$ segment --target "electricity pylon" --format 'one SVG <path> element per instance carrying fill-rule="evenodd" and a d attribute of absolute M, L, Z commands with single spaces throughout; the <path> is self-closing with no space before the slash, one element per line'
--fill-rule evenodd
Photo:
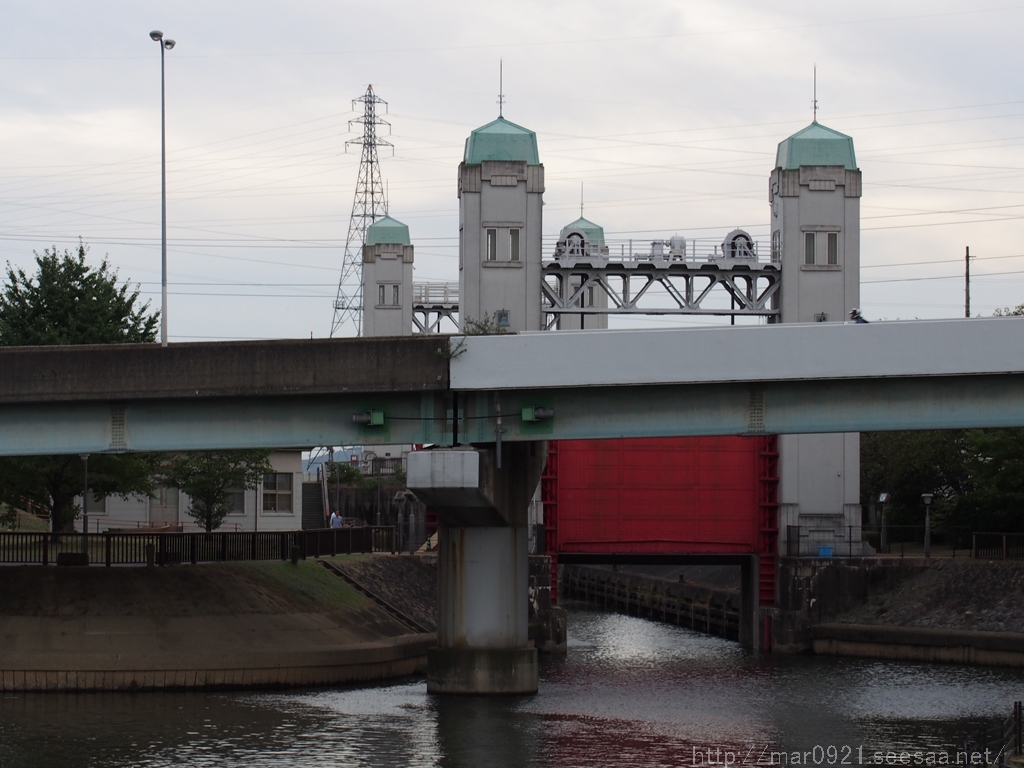
<path fill-rule="evenodd" d="M 363 104 L 363 116 L 349 121 L 349 127 L 356 124 L 364 126 L 362 138 L 345 141 L 346 151 L 351 144 L 361 146 L 361 158 L 336 299 L 334 303 L 334 313 L 330 336 L 334 337 L 347 321 L 351 321 L 357 337 L 362 333 L 362 248 L 367 228 L 377 219 L 387 215 L 387 201 L 382 182 L 377 151 L 378 147 L 394 147 L 391 143 L 377 136 L 378 125 L 390 128 L 390 124 L 376 115 L 377 105 L 383 105 L 387 112 L 387 103 L 375 95 L 371 84 L 364 95 L 352 102 L 354 109 L 357 104 Z"/>

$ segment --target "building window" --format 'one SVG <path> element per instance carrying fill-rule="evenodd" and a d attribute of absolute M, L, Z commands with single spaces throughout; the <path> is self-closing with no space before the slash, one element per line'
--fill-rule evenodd
<path fill-rule="evenodd" d="M 240 489 L 229 489 L 226 491 L 225 504 L 228 514 L 244 514 L 244 490 Z"/>
<path fill-rule="evenodd" d="M 517 228 L 514 228 L 509 230 L 510 256 L 510 261 L 516 262 L 520 261 L 520 234 L 521 230 Z"/>
<path fill-rule="evenodd" d="M 486 229 L 486 259 L 489 261 L 495 261 L 497 257 L 497 229 Z"/>
<path fill-rule="evenodd" d="M 772 262 L 781 262 L 781 233 L 778 229 L 772 232 L 771 249 L 771 258 Z"/>
<path fill-rule="evenodd" d="M 400 285 L 396 284 L 392 286 L 392 304 L 396 306 L 400 305 Z"/>
<path fill-rule="evenodd" d="M 96 515 L 106 514 L 107 497 L 99 494 L 91 488 L 89 492 L 88 507 L 87 511 L 91 515 L 98 514 Z"/>
<path fill-rule="evenodd" d="M 377 305 L 380 306 L 384 305 L 385 301 L 385 294 L 386 286 L 382 284 L 378 286 L 378 296 Z"/>
<path fill-rule="evenodd" d="M 815 232 L 807 232 L 804 237 L 805 241 L 805 258 L 804 263 L 807 265 L 815 265 Z"/>
<path fill-rule="evenodd" d="M 293 508 L 292 501 L 292 475 L 288 473 L 266 473 L 263 480 L 263 511 L 268 512 L 292 512 Z"/>
<path fill-rule="evenodd" d="M 839 237 L 837 232 L 829 232 L 827 235 L 827 265 L 838 265 L 838 247 Z"/>

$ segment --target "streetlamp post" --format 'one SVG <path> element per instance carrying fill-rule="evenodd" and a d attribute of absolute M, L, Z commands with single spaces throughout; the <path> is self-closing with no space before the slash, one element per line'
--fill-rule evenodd
<path fill-rule="evenodd" d="M 887 505 L 890 500 L 890 493 L 884 492 L 879 495 L 879 502 L 881 506 L 880 537 L 880 554 L 888 554 L 887 518 L 886 513 L 887 509 Z"/>
<path fill-rule="evenodd" d="M 931 543 L 930 508 L 933 501 L 933 494 L 929 493 L 923 493 L 921 497 L 926 509 L 924 543 L 924 556 L 930 559 L 931 549 Z"/>
<path fill-rule="evenodd" d="M 167 243 L 166 188 L 166 154 L 165 131 L 165 99 L 164 76 L 164 51 L 173 49 L 175 41 L 169 39 L 165 40 L 162 31 L 155 30 L 150 33 L 151 39 L 160 45 L 161 57 L 161 215 L 162 219 L 161 242 L 161 345 L 166 347 L 168 342 L 167 333 Z"/>
<path fill-rule="evenodd" d="M 82 501 L 83 499 L 83 553 L 88 557 L 88 462 L 89 454 L 79 454 L 84 464 L 84 479 Z"/>

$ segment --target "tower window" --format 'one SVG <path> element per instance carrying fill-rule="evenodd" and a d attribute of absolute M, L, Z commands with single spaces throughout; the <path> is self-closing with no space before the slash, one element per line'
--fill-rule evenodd
<path fill-rule="evenodd" d="M 806 232 L 804 237 L 805 241 L 805 252 L 804 263 L 807 265 L 815 265 L 815 232 Z"/>
<path fill-rule="evenodd" d="M 392 304 L 396 306 L 400 304 L 400 285 L 396 284 L 392 286 Z"/>
<path fill-rule="evenodd" d="M 509 255 L 510 261 L 516 262 L 520 261 L 520 234 L 521 230 L 517 228 L 509 229 L 509 240 L 510 248 Z"/>
<path fill-rule="evenodd" d="M 772 262 L 777 262 L 781 261 L 781 233 L 779 229 L 772 232 L 771 251 L 771 258 Z"/>
<path fill-rule="evenodd" d="M 497 258 L 497 229 L 486 229 L 486 259 L 489 261 L 495 261 Z"/>
<path fill-rule="evenodd" d="M 827 235 L 827 264 L 832 265 L 838 265 L 838 244 L 839 238 L 837 232 L 829 232 Z"/>

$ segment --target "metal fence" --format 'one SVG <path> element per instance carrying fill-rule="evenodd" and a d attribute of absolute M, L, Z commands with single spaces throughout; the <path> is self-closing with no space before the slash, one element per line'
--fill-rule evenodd
<path fill-rule="evenodd" d="M 791 557 L 854 557 L 863 555 L 862 540 L 878 554 L 900 556 L 921 556 L 925 554 L 926 527 L 922 525 L 886 525 L 882 526 L 848 526 L 843 530 L 809 530 L 799 526 L 786 526 L 785 553 Z M 980 559 L 1024 559 L 1024 533 L 971 532 L 969 528 L 948 526 L 930 531 L 929 544 L 929 555 L 945 557 L 967 556 Z"/>
<path fill-rule="evenodd" d="M 195 533 L 160 532 L 139 533 L 125 532 L 100 534 L 0 532 L 0 564 L 77 564 L 102 563 L 106 565 L 167 565 L 185 563 L 256 560 L 285 560 L 295 556 L 301 559 L 342 554 L 384 552 L 396 552 L 397 538 L 393 527 L 364 526 L 333 529 L 281 532 L 235 532 Z"/>
<path fill-rule="evenodd" d="M 991 728 L 983 728 L 972 734 L 965 735 L 961 741 L 963 759 L 963 764 L 983 764 L 1005 766 L 1010 761 L 1014 764 L 1019 764 L 1020 758 L 1024 751 L 1024 708 L 1021 701 L 1015 701 L 1010 715 L 1004 720 Z"/>
<path fill-rule="evenodd" d="M 910 556 L 922 556 L 925 552 L 926 527 L 922 525 L 897 525 L 869 526 L 863 525 L 824 530 L 810 530 L 800 526 L 786 526 L 785 555 L 793 557 L 856 557 L 872 552 L 885 555 Z M 931 555 L 946 557 L 966 556 L 973 552 L 970 528 L 947 527 L 931 530 L 929 541 Z M 1001 536 L 1004 534 L 974 534 L 978 536 Z M 1017 546 L 1024 551 L 1024 538 Z M 865 542 L 871 549 L 864 547 Z"/>
<path fill-rule="evenodd" d="M 971 557 L 986 559 L 1024 559 L 1024 533 L 995 533 L 977 532 L 972 535 L 971 550 Z"/>

